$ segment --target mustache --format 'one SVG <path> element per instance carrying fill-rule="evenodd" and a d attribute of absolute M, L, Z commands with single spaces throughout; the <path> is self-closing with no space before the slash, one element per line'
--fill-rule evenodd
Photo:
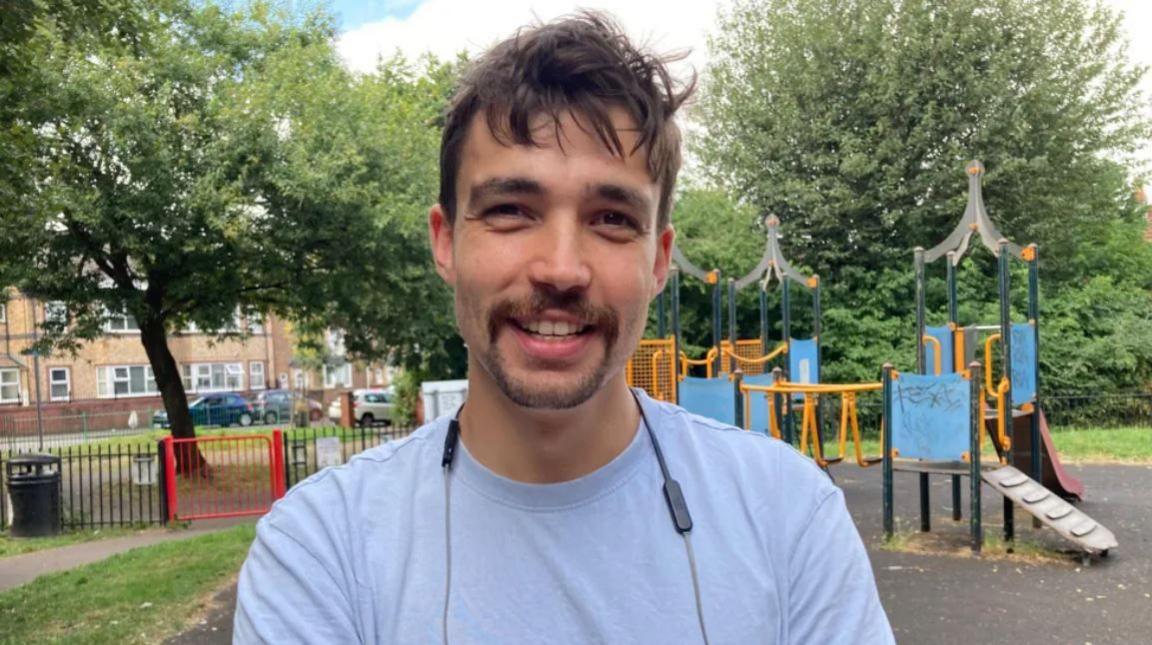
<path fill-rule="evenodd" d="M 536 289 L 529 297 L 521 299 L 508 299 L 500 301 L 493 305 L 488 316 L 488 329 L 490 342 L 494 343 L 503 324 L 508 320 L 535 317 L 546 311 L 561 311 L 577 318 L 594 327 L 603 334 L 610 347 L 619 334 L 619 315 L 610 308 L 590 304 L 582 292 L 576 291 L 565 292 Z"/>

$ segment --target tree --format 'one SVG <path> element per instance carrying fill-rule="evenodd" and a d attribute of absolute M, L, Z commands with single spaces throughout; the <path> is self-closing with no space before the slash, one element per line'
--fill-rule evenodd
<path fill-rule="evenodd" d="M 39 113 L 24 128 L 32 133 L 27 200 L 0 205 L 0 282 L 17 286 L 34 297 L 67 303 L 67 323 L 46 323 L 43 347 L 66 351 L 99 334 L 110 312 L 134 316 L 176 437 L 194 436 L 186 395 L 167 339 L 190 324 L 227 334 L 244 334 L 243 319 L 272 312 L 290 318 L 305 332 L 336 326 L 346 333 L 348 350 L 365 357 L 391 355 L 413 361 L 415 341 L 446 354 L 446 296 L 426 290 L 433 281 L 421 240 L 413 233 L 435 191 L 422 176 L 435 166 L 435 147 L 427 145 L 451 77 L 450 67 L 428 62 L 426 75 L 385 64 L 377 77 L 355 78 L 341 67 L 332 47 L 332 19 L 322 13 L 293 16 L 258 1 L 233 14 L 207 2 L 132 2 L 137 38 L 71 41 L 67 31 L 46 20 L 31 38 L 40 53 L 38 81 L 58 97 L 54 110 Z M 183 473 L 197 469 L 194 463 L 180 465 Z"/>
<path fill-rule="evenodd" d="M 963 167 L 973 157 L 986 163 L 985 201 L 1004 234 L 1018 241 L 1040 243 L 1046 303 L 1085 280 L 1089 273 L 1118 262 L 1084 247 L 1100 247 L 1131 219 L 1130 156 L 1152 133 L 1137 84 L 1145 70 L 1128 62 L 1117 16 L 1106 7 L 1080 0 L 837 0 L 739 0 L 721 17 L 697 117 L 707 125 L 697 151 L 710 178 L 763 212 L 778 214 L 793 236 L 795 260 L 815 269 L 826 279 L 829 377 L 869 374 L 884 360 L 893 360 L 893 343 L 902 338 L 901 362 L 911 354 L 911 249 L 938 243 L 962 214 L 966 196 Z M 970 292 L 974 314 L 996 293 L 992 283 L 975 281 Z M 1152 355 L 1133 364 L 1126 383 L 1152 374 Z M 991 276 L 989 256 L 977 254 L 973 266 Z"/>

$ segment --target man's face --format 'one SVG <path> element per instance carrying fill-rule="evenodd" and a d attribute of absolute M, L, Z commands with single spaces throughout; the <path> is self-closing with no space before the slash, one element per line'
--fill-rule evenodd
<path fill-rule="evenodd" d="M 655 230 L 659 188 L 648 174 L 644 149 L 621 160 L 569 117 L 560 122 L 561 145 L 557 145 L 550 120 L 540 119 L 537 146 L 506 146 L 494 139 L 482 115 L 473 119 L 463 150 L 456 185 L 458 198 L 455 225 L 450 227 L 439 204 L 431 209 L 429 222 L 437 271 L 455 290 L 455 309 L 460 332 L 469 347 L 471 359 L 483 369 L 473 378 L 490 378 L 511 401 L 528 408 L 566 409 L 582 404 L 620 372 L 642 335 L 650 301 L 664 287 L 673 235 L 672 229 Z M 625 151 L 633 150 L 636 138 L 631 121 L 619 111 L 613 116 Z"/>

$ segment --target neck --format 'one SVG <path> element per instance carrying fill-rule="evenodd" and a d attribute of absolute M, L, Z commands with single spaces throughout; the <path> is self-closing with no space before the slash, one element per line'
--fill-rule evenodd
<path fill-rule="evenodd" d="M 472 457 L 491 471 L 510 479 L 527 483 L 553 483 L 573 480 L 588 474 L 609 463 L 631 443 L 639 424 L 639 411 L 621 372 L 587 401 L 576 407 L 564 410 L 523 408 L 507 398 L 479 365 L 470 365 L 468 401 L 461 414 L 461 438 Z"/>

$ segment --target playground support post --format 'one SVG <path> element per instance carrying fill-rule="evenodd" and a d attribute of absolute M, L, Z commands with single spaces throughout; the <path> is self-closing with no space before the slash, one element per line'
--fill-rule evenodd
<path fill-rule="evenodd" d="M 738 428 L 745 428 L 743 397 L 741 390 L 741 386 L 743 378 L 743 373 L 738 365 L 734 365 L 733 376 L 734 398 L 733 396 L 734 408 L 734 425 Z"/>
<path fill-rule="evenodd" d="M 1041 407 L 1041 373 L 1039 364 L 1040 348 L 1039 308 L 1038 303 L 1038 248 L 1036 244 L 1028 246 L 1030 250 L 1028 262 L 1028 318 L 1033 327 L 1035 342 L 1034 361 L 1034 370 L 1036 382 L 1033 413 L 1031 417 L 1031 425 L 1030 429 L 1032 450 L 1031 459 L 1032 478 L 1038 481 L 1042 481 L 1042 453 L 1038 448 L 1041 444 L 1039 418 Z"/>
<path fill-rule="evenodd" d="M 1010 274 L 1008 240 L 1000 239 L 997 245 L 1000 303 L 1002 378 L 1008 380 L 1008 386 L 1003 394 L 1007 399 L 1008 405 L 1007 413 L 1009 417 L 1006 423 L 1011 424 L 1012 403 L 1011 380 L 1011 330 L 1010 307 Z M 1010 543 L 1014 541 L 1014 511 L 1012 502 L 1006 495 L 1003 500 L 1004 528 L 1004 540 Z M 1016 466 L 1014 451 L 1009 444 L 1005 451 L 1009 465 Z M 1038 447 L 1034 445 L 1033 452 L 1037 451 Z"/>
<path fill-rule="evenodd" d="M 781 317 L 782 341 L 791 344 L 791 296 L 790 281 L 786 279 L 782 281 L 781 292 Z M 788 408 L 788 414 L 782 417 L 785 428 L 785 434 L 789 439 L 790 443 L 794 441 L 795 435 L 795 426 L 793 410 L 793 402 L 791 394 L 783 398 L 784 403 Z M 789 361 L 784 361 L 783 376 L 786 380 L 791 380 Z"/>
<path fill-rule="evenodd" d="M 763 350 L 767 351 L 769 344 L 769 327 L 767 297 L 767 292 L 762 285 L 758 290 L 759 302 L 760 326 L 760 336 Z"/>
<path fill-rule="evenodd" d="M 925 344 L 920 340 L 926 335 L 925 272 L 925 250 L 921 247 L 916 247 L 914 251 L 916 316 L 916 356 L 917 374 L 927 374 Z M 921 531 L 926 532 L 930 531 L 930 482 L 928 473 L 919 473 L 919 489 L 921 520 Z"/>
<path fill-rule="evenodd" d="M 955 251 L 949 251 L 946 255 L 946 280 L 948 300 L 948 316 L 953 329 L 959 329 L 957 292 L 955 266 Z M 957 475 L 952 475 L 952 519 L 957 522 L 962 520 L 961 477 Z M 959 369 L 961 361 L 953 359 L 954 368 Z"/>
<path fill-rule="evenodd" d="M 816 343 L 816 353 L 818 358 L 815 368 L 815 383 L 822 383 L 822 331 L 821 327 L 822 309 L 821 295 L 822 283 L 818 275 L 813 275 L 808 283 L 812 286 L 813 294 L 813 333 Z M 820 454 L 824 455 L 824 444 L 823 440 L 824 418 L 823 411 L 825 398 L 817 396 L 816 401 L 816 433 L 819 444 Z"/>
<path fill-rule="evenodd" d="M 665 338 L 667 334 L 666 323 L 665 325 L 666 310 L 666 306 L 665 302 L 666 298 L 666 291 L 662 291 L 658 294 L 657 301 L 657 338 Z"/>
<path fill-rule="evenodd" d="M 883 404 L 882 421 L 882 463 L 883 509 L 883 527 L 886 540 L 890 540 L 894 532 L 893 485 L 892 442 L 891 436 L 892 402 L 892 375 L 893 367 L 889 362 L 883 365 L 882 380 L 882 400 Z"/>
<path fill-rule="evenodd" d="M 981 364 L 975 361 L 969 365 L 971 382 L 970 419 L 970 445 L 969 452 L 970 474 L 970 516 L 971 548 L 973 552 L 979 554 L 982 548 L 983 538 L 981 503 L 981 441 L 983 426 L 981 399 L 982 395 L 981 382 Z"/>
<path fill-rule="evenodd" d="M 735 279 L 730 277 L 727 284 L 728 310 L 728 337 L 732 352 L 736 355 L 738 337 L 737 332 L 736 309 L 736 292 Z M 734 372 L 739 368 L 735 358 L 731 358 L 731 371 Z"/>
<path fill-rule="evenodd" d="M 795 445 L 794 428 L 790 421 L 791 414 L 786 414 L 784 403 L 788 397 L 779 393 L 774 393 L 772 403 L 776 417 L 782 429 L 782 434 L 784 441 L 790 445 Z M 785 379 L 782 367 L 777 366 L 772 370 L 773 383 L 778 383 Z"/>
<path fill-rule="evenodd" d="M 714 361 L 713 370 L 716 375 L 722 372 L 723 358 L 722 353 L 718 350 L 721 346 L 721 331 L 722 321 L 720 271 L 714 268 L 710 276 L 710 280 L 712 283 L 712 313 L 713 317 L 712 324 L 712 346 L 717 349 Z"/>

